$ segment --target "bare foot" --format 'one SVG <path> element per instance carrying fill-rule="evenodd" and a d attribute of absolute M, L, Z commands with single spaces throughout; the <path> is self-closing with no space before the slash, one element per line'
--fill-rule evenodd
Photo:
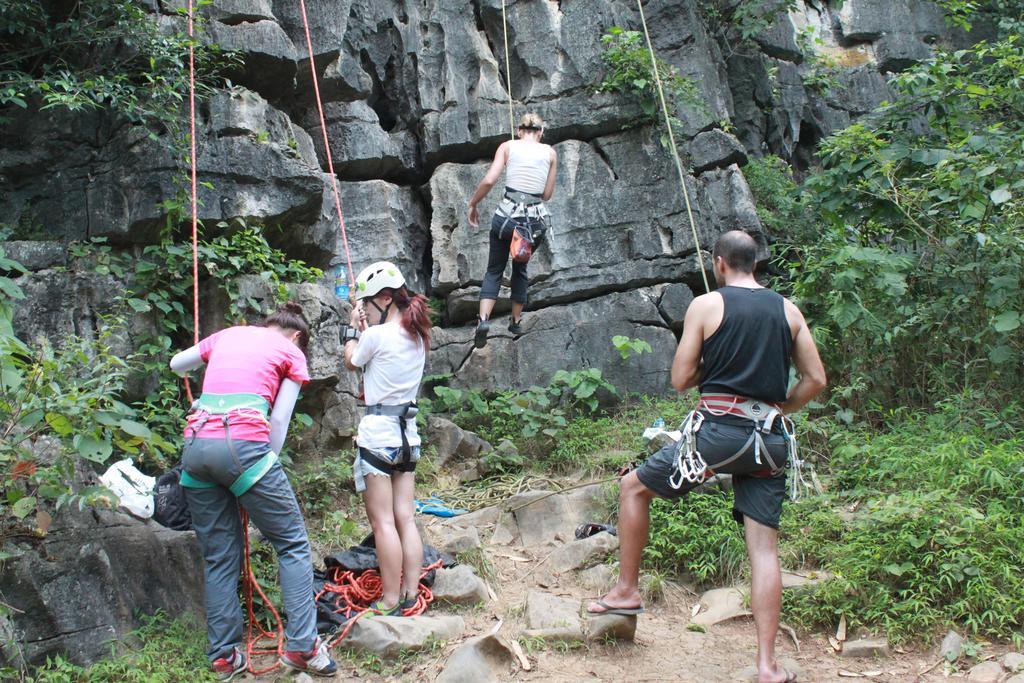
<path fill-rule="evenodd" d="M 793 683 L 798 680 L 796 675 L 777 663 L 770 669 L 763 669 L 759 671 L 758 678 L 758 683 Z"/>
<path fill-rule="evenodd" d="M 587 608 L 588 613 L 595 614 L 607 613 L 613 610 L 640 610 L 642 600 L 639 592 L 636 588 L 630 589 L 621 589 L 617 586 L 600 600 L 590 603 Z"/>

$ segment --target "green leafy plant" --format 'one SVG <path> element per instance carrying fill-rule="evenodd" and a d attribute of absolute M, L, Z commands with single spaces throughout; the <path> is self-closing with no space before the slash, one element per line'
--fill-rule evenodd
<path fill-rule="evenodd" d="M 613 26 L 600 39 L 605 48 L 602 57 L 606 67 L 605 75 L 596 92 L 623 93 L 635 99 L 643 112 L 654 124 L 661 126 L 663 122 L 650 55 L 642 33 Z M 675 67 L 656 57 L 657 71 L 670 111 L 669 121 L 673 131 L 682 132 L 683 123 L 674 113 L 675 107 L 687 107 L 700 111 L 707 111 L 700 89 L 692 79 L 682 76 Z"/>
<path fill-rule="evenodd" d="M 652 351 L 650 344 L 645 340 L 633 338 L 623 335 L 614 335 L 611 340 L 612 344 L 619 353 L 622 360 L 627 360 L 634 355 L 639 355 L 643 353 Z"/>
<path fill-rule="evenodd" d="M 135 124 L 176 129 L 183 94 L 188 92 L 187 56 L 190 43 L 195 47 L 197 74 L 196 83 L 199 96 L 209 95 L 222 70 L 238 61 L 234 56 L 223 54 L 216 45 L 190 40 L 183 20 L 170 27 L 160 23 L 138 3 L 129 1 L 83 0 L 67 4 L 49 4 L 23 0 L 6 0 L 0 18 L 0 121 L 9 108 L 33 109 L 108 110 Z M 196 32 L 202 31 L 203 19 L 196 15 Z M 196 6 L 208 4 L 208 0 L 201 0 Z"/>

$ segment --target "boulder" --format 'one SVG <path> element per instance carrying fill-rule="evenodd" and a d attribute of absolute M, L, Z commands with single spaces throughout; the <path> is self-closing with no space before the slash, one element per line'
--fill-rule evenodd
<path fill-rule="evenodd" d="M 658 310 L 662 317 L 674 333 L 681 334 L 686 311 L 694 297 L 694 292 L 687 285 L 680 283 L 673 283 L 664 286 L 657 304 Z"/>
<path fill-rule="evenodd" d="M 469 565 L 461 564 L 449 569 L 438 569 L 432 589 L 433 596 L 436 601 L 456 605 L 476 605 L 487 602 L 489 598 L 489 592 L 485 583 L 473 570 Z"/>
<path fill-rule="evenodd" d="M 968 683 L 999 683 L 1003 677 L 1003 670 L 1000 664 L 994 661 L 986 661 L 975 665 L 969 670 L 967 678 Z"/>
<path fill-rule="evenodd" d="M 140 626 L 139 616 L 163 612 L 172 618 L 190 614 L 201 620 L 205 606 L 202 583 L 203 559 L 193 532 L 175 532 L 150 521 L 144 523 L 122 512 L 87 509 L 79 512 L 76 506 L 65 506 L 55 517 L 47 536 L 31 543 L 7 544 L 4 549 L 12 554 L 0 575 L 0 593 L 13 609 L 12 625 L 21 645 L 21 656 L 26 664 L 41 664 L 49 657 L 62 656 L 82 666 L 110 654 L 111 643 L 120 641 Z"/>
<path fill-rule="evenodd" d="M 504 331 L 504 320 L 495 320 L 486 348 L 474 350 L 472 342 L 473 327 L 435 329 L 427 373 L 454 375 L 451 385 L 490 391 L 514 388 L 522 391 L 533 385 L 547 386 L 556 370 L 599 367 L 603 376 L 623 393 L 638 392 L 660 395 L 670 391 L 669 365 L 677 343 L 675 335 L 667 329 L 656 305 L 658 294 L 655 288 L 644 288 L 595 298 L 568 305 L 554 306 L 525 314 L 523 321 L 523 334 L 517 338 Z M 649 343 L 653 351 L 623 361 L 611 341 L 616 334 L 641 339 Z M 550 353 L 537 353 L 538 348 L 551 349 Z"/>
<path fill-rule="evenodd" d="M 633 642 L 637 624 L 637 616 L 607 614 L 587 615 L 585 628 L 588 641 L 626 641 Z"/>
<path fill-rule="evenodd" d="M 581 586 L 588 590 L 600 592 L 606 591 L 616 582 L 616 572 L 612 567 L 606 564 L 599 564 L 579 572 L 577 578 Z"/>
<path fill-rule="evenodd" d="M 964 638 L 955 631 L 949 630 L 941 642 L 939 651 L 940 655 L 949 662 L 954 662 L 961 656 Z"/>
<path fill-rule="evenodd" d="M 460 645 L 449 657 L 442 672 L 436 679 L 437 683 L 489 683 L 504 679 L 515 665 L 515 656 L 509 644 L 501 637 L 494 634 L 473 638 Z"/>
<path fill-rule="evenodd" d="M 430 415 L 427 419 L 426 431 L 425 435 L 429 443 L 433 445 L 435 450 L 435 464 L 439 467 L 443 467 L 455 454 L 464 439 L 465 432 L 453 422 L 437 415 Z"/>
<path fill-rule="evenodd" d="M 527 595 L 526 610 L 527 629 L 522 634 L 527 637 L 537 637 L 554 641 L 582 641 L 584 637 L 583 626 L 579 615 L 580 605 L 578 600 L 563 598 L 538 591 L 532 591 Z"/>
<path fill-rule="evenodd" d="M 603 503 L 600 485 L 592 485 L 562 494 L 551 495 L 541 499 L 545 492 L 528 492 L 514 496 L 505 503 L 506 509 L 512 510 L 533 500 L 538 502 L 526 505 L 517 510 L 513 514 L 523 545 L 527 547 L 539 546 L 554 540 L 558 537 L 565 539 L 572 538 L 575 528 L 580 524 L 603 516 Z"/>
<path fill-rule="evenodd" d="M 466 528 L 450 527 L 446 527 L 444 534 L 440 540 L 439 546 L 442 551 L 451 554 L 458 554 L 481 546 L 481 541 L 476 527 L 470 527 Z"/>
<path fill-rule="evenodd" d="M 700 597 L 701 611 L 691 619 L 693 623 L 703 626 L 711 626 L 724 621 L 741 616 L 748 616 L 752 614 L 746 607 L 746 596 L 738 588 L 721 588 L 707 591 Z"/>
<path fill-rule="evenodd" d="M 450 615 L 443 616 L 415 616 L 411 617 L 381 616 L 364 617 L 358 620 L 346 638 L 341 642 L 341 646 L 350 649 L 371 651 L 382 656 L 391 657 L 403 651 L 416 651 L 421 650 L 438 641 L 448 641 L 460 637 L 466 628 L 462 617 Z"/>
<path fill-rule="evenodd" d="M 887 640 L 883 639 L 861 639 L 853 641 L 848 641 L 843 643 L 843 647 L 841 652 L 841 656 L 849 658 L 860 658 L 882 656 L 888 655 L 889 651 L 889 645 Z"/>
<path fill-rule="evenodd" d="M 698 134 L 689 144 L 688 150 L 692 169 L 698 175 L 713 168 L 723 168 L 734 164 L 743 165 L 747 162 L 747 154 L 741 143 L 734 136 L 716 128 Z"/>
<path fill-rule="evenodd" d="M 1013 652 L 1005 654 L 1001 660 L 1002 666 L 1007 670 L 1013 673 L 1020 671 L 1024 671 L 1024 654 Z"/>
<path fill-rule="evenodd" d="M 7 258 L 17 262 L 30 271 L 37 271 L 65 265 L 67 260 L 67 251 L 64 245 L 57 241 L 35 241 L 14 240 L 3 242 L 2 248 Z"/>
<path fill-rule="evenodd" d="M 563 573 L 568 571 L 587 567 L 604 558 L 619 547 L 619 538 L 607 532 L 601 532 L 585 539 L 575 540 L 566 544 L 554 552 L 549 559 L 552 568 L 557 572 Z"/>

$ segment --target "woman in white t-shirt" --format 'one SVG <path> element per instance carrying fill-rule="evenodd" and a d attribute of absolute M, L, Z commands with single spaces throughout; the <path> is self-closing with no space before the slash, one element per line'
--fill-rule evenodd
<path fill-rule="evenodd" d="M 354 465 L 356 492 L 362 492 L 375 541 L 383 586 L 383 597 L 371 607 L 382 614 L 399 614 L 415 605 L 423 559 L 423 546 L 414 519 L 414 469 L 420 454 L 420 441 L 415 418 L 415 404 L 429 347 L 431 326 L 426 297 L 409 292 L 399 268 L 388 262 L 378 262 L 364 269 L 357 278 L 355 288 L 357 303 L 352 312 L 351 325 L 359 337 L 347 339 L 344 346 L 345 365 L 352 370 L 362 369 L 366 412 L 359 423 L 357 437 L 358 450 Z"/>
<path fill-rule="evenodd" d="M 486 345 L 491 315 L 496 302 L 503 273 L 509 258 L 512 238 L 517 226 L 527 228 L 532 235 L 535 247 L 543 240 L 549 215 L 544 203 L 553 195 L 557 171 L 557 154 L 551 146 L 541 143 L 545 124 L 537 114 L 529 113 L 522 117 L 518 130 L 518 139 L 504 142 L 499 147 L 489 169 L 468 204 L 468 223 L 475 228 L 479 225 L 478 203 L 484 199 L 505 171 L 505 187 L 504 196 L 492 217 L 489 241 L 488 265 L 481 285 L 478 322 L 474 338 L 475 347 L 480 348 Z M 513 261 L 511 280 L 512 313 L 508 328 L 515 337 L 521 334 L 522 311 L 527 301 L 528 274 L 526 262 Z"/>

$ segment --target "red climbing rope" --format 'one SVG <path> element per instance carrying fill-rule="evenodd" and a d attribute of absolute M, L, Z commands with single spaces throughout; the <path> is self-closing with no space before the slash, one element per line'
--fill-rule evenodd
<path fill-rule="evenodd" d="M 244 508 L 239 506 L 244 538 L 244 564 L 243 568 L 244 586 L 248 619 L 246 648 L 249 671 L 255 675 L 267 673 L 277 668 L 280 664 L 276 657 L 272 666 L 257 669 L 254 664 L 254 655 L 276 655 L 280 657 L 284 652 L 283 624 L 280 615 L 259 585 L 252 568 L 248 527 L 248 515 Z M 253 599 L 253 590 L 256 591 L 263 604 L 271 614 L 275 627 L 273 631 L 266 630 L 256 617 Z M 272 649 L 258 647 L 261 642 L 267 639 L 274 641 L 275 645 Z M 254 637 L 254 630 L 258 632 Z"/>
<path fill-rule="evenodd" d="M 329 647 L 333 647 L 347 636 L 354 624 L 365 615 L 373 613 L 370 606 L 382 597 L 382 582 L 378 571 L 371 569 L 357 574 L 334 566 L 330 571 L 331 578 L 316 597 L 318 603 L 325 595 L 330 594 L 335 597 L 327 599 L 335 606 L 335 613 L 343 613 L 351 617 L 343 629 L 329 641 Z M 432 591 L 422 580 L 428 573 L 441 567 L 443 563 L 439 560 L 423 568 L 420 577 L 420 583 L 415 605 L 403 611 L 401 616 L 416 616 L 424 613 L 433 599 Z"/>
<path fill-rule="evenodd" d="M 341 238 L 346 260 L 348 278 L 352 295 L 355 294 L 355 280 L 341 205 L 340 193 L 338 188 L 326 126 L 326 122 L 323 105 L 319 89 L 311 37 L 304 0 L 299 0 L 309 58 L 311 77 L 320 120 L 326 159 L 339 223 Z"/>

